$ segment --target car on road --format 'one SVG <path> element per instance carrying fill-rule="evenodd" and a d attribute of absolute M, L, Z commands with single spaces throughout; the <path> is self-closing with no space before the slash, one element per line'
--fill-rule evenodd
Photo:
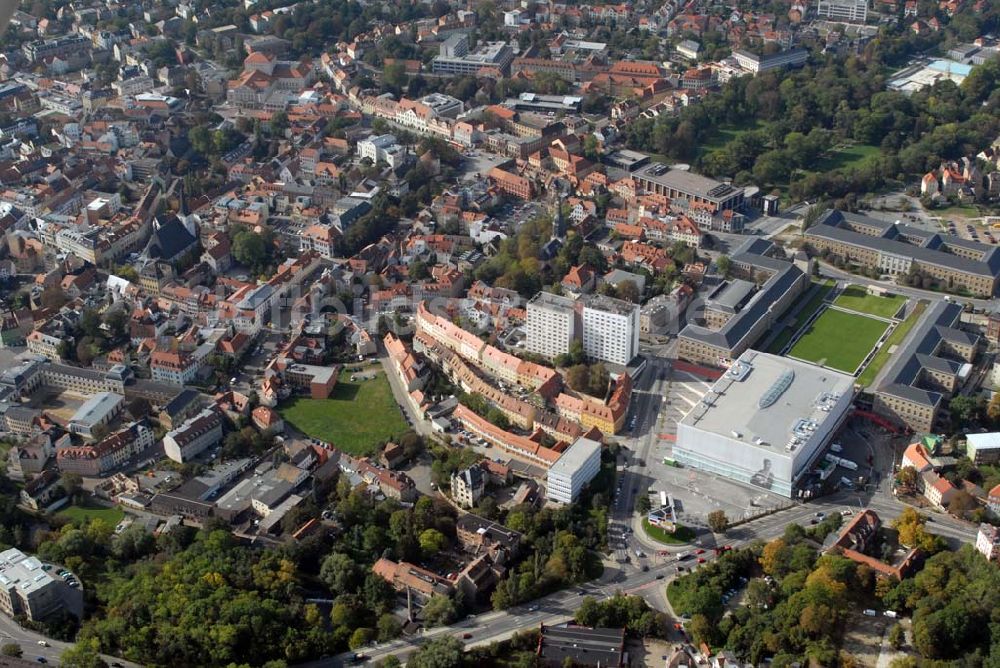
<path fill-rule="evenodd" d="M 817 518 L 821 520 L 825 519 L 825 513 L 821 512 L 818 512 L 815 514 L 816 518 Z"/>
<path fill-rule="evenodd" d="M 467 632 L 462 634 L 462 638 L 463 640 L 467 640 L 472 638 L 472 633 Z"/>
<path fill-rule="evenodd" d="M 695 550 L 695 554 L 700 555 L 705 553 L 705 550 L 701 548 Z"/>
<path fill-rule="evenodd" d="M 40 646 L 44 647 L 48 647 L 49 645 L 47 641 L 43 640 L 38 640 L 37 643 Z"/>
<path fill-rule="evenodd" d="M 662 574 L 657 574 L 655 579 L 660 580 L 664 579 L 664 575 Z"/>
<path fill-rule="evenodd" d="M 48 661 L 45 657 L 39 656 L 37 657 L 36 658 L 36 662 L 42 664 L 46 664 L 49 662 Z"/>
<path fill-rule="evenodd" d="M 702 564 L 706 563 L 706 562 L 705 558 L 701 557 L 700 556 L 697 560 L 697 561 L 698 564 Z"/>

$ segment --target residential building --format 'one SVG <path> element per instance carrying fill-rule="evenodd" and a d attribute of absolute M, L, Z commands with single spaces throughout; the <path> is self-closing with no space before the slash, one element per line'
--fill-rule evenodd
<path fill-rule="evenodd" d="M 372 571 L 391 585 L 397 592 L 409 592 L 424 602 L 435 596 L 450 596 L 454 590 L 453 582 L 428 570 L 407 562 L 396 562 L 383 557 L 378 560 L 372 567 Z"/>
<path fill-rule="evenodd" d="M 572 299 L 546 292 L 540 292 L 528 302 L 526 309 L 526 348 L 529 352 L 551 358 L 567 353 L 573 340 L 578 338 L 576 303 Z"/>
<path fill-rule="evenodd" d="M 981 553 L 989 561 L 1000 561 L 1000 528 L 986 523 L 981 523 L 979 527 L 975 546 L 977 551 Z"/>
<path fill-rule="evenodd" d="M 640 306 L 636 304 L 602 295 L 590 295 L 582 298 L 582 340 L 584 352 L 591 359 L 600 360 L 623 366 L 627 365 L 639 353 L 639 337 L 640 331 L 639 320 Z"/>
<path fill-rule="evenodd" d="M 601 443 L 587 438 L 581 437 L 571 445 L 548 471 L 546 493 L 549 500 L 561 503 L 572 503 L 576 501 L 581 491 L 597 474 L 600 470 L 601 453 L 602 449 Z"/>
<path fill-rule="evenodd" d="M 958 493 L 958 489 L 951 482 L 944 478 L 934 471 L 924 471 L 918 478 L 918 484 L 922 493 L 929 503 L 938 508 L 945 509 Z"/>
<path fill-rule="evenodd" d="M 497 563 L 504 563 L 516 555 L 520 547 L 522 534 L 490 520 L 469 513 L 460 516 L 456 522 L 456 535 L 464 550 L 472 554 L 489 553 Z"/>
<path fill-rule="evenodd" d="M 132 458 L 143 452 L 155 443 L 155 434 L 145 423 L 137 422 L 95 443 L 81 446 L 61 447 L 56 450 L 56 460 L 58 469 L 64 473 L 74 473 L 87 477 L 103 477 L 118 469 Z"/>
<path fill-rule="evenodd" d="M 222 414 L 214 408 L 206 408 L 165 435 L 163 440 L 165 455 L 180 464 L 190 460 L 208 448 L 218 443 L 222 437 Z"/>
<path fill-rule="evenodd" d="M 405 147 L 401 146 L 393 134 L 383 134 L 359 141 L 357 145 L 359 158 L 368 158 L 373 164 L 383 162 L 393 169 L 397 169 L 404 164 L 407 154 Z"/>
<path fill-rule="evenodd" d="M 486 475 L 482 468 L 477 464 L 452 474 L 450 486 L 453 500 L 460 506 L 464 508 L 471 508 L 475 506 L 484 493 L 486 484 Z"/>

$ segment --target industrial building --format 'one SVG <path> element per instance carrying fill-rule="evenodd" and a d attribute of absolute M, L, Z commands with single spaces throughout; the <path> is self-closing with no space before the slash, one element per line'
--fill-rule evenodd
<path fill-rule="evenodd" d="M 740 356 L 678 424 L 677 440 L 673 452 L 674 459 L 681 464 L 710 472 L 790 498 L 794 496 L 796 487 L 845 419 L 853 400 L 853 380 L 851 376 L 790 359 L 755 351 L 747 351 Z"/>
<path fill-rule="evenodd" d="M 601 444 L 593 440 L 581 437 L 574 442 L 548 471 L 547 480 L 547 495 L 549 500 L 564 503 L 574 503 L 583 488 L 596 476 L 600 469 L 601 451 Z"/>

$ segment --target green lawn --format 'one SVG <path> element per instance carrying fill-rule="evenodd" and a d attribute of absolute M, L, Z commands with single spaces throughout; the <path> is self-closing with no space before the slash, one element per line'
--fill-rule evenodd
<path fill-rule="evenodd" d="M 851 310 L 887 318 L 893 318 L 907 300 L 903 295 L 877 296 L 869 294 L 865 288 L 858 286 L 849 286 L 835 299 L 834 304 Z"/>
<path fill-rule="evenodd" d="M 887 323 L 865 316 L 829 309 L 822 313 L 793 347 L 789 354 L 794 357 L 806 360 L 848 373 L 853 374 L 859 365 L 865 358 L 888 327 Z"/>
<path fill-rule="evenodd" d="M 911 313 L 902 323 L 898 324 L 876 355 L 858 378 L 858 383 L 864 386 L 870 385 L 875 379 L 880 369 L 888 362 L 892 346 L 900 344 L 920 319 L 927 305 L 927 301 L 919 301 Z"/>
<path fill-rule="evenodd" d="M 764 128 L 765 124 L 758 120 L 754 119 L 748 122 L 736 124 L 724 124 L 715 128 L 709 136 L 700 144 L 699 149 L 702 154 L 706 154 L 716 150 L 722 149 L 729 142 L 748 132 Z"/>
<path fill-rule="evenodd" d="M 112 527 L 116 526 L 124 518 L 125 514 L 121 509 L 88 504 L 83 506 L 73 505 L 60 510 L 55 514 L 73 520 L 77 520 L 88 522 L 93 519 L 101 519 L 108 523 Z"/>
<path fill-rule="evenodd" d="M 978 209 L 974 206 L 968 205 L 954 205 L 946 208 L 928 210 L 931 215 L 946 218 L 975 218 L 982 215 Z"/>
<path fill-rule="evenodd" d="M 798 330 L 822 305 L 825 299 L 834 286 L 834 281 L 826 278 L 819 286 L 795 317 L 792 325 L 786 328 L 774 339 L 767 352 L 774 354 L 780 354 L 781 350 L 790 340 Z"/>
<path fill-rule="evenodd" d="M 387 379 L 380 373 L 375 379 L 353 382 L 346 380 L 339 381 L 329 399 L 319 400 L 303 397 L 296 398 L 280 407 L 279 412 L 287 422 L 306 435 L 331 443 L 340 450 L 356 456 L 374 453 L 377 445 L 406 431 L 408 427 L 395 401 Z"/>
<path fill-rule="evenodd" d="M 654 540 L 658 542 L 670 545 L 681 545 L 689 543 L 694 537 L 694 532 L 690 528 L 682 526 L 678 526 L 675 532 L 671 534 L 660 527 L 649 524 L 648 519 L 643 518 L 643 527 L 647 535 Z"/>
<path fill-rule="evenodd" d="M 879 147 L 862 144 L 856 144 L 849 146 L 835 148 L 817 162 L 814 171 L 821 171 L 825 172 L 847 168 L 857 168 L 880 153 Z"/>

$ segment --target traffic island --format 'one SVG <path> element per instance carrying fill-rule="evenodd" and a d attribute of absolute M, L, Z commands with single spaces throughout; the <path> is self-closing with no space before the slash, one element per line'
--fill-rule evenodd
<path fill-rule="evenodd" d="M 687 527 L 679 525 L 675 525 L 675 530 L 670 532 L 659 526 L 654 525 L 649 522 L 648 518 L 643 518 L 642 523 L 643 530 L 647 536 L 657 542 L 667 545 L 683 545 L 691 543 L 695 537 L 695 532 L 691 529 Z"/>

